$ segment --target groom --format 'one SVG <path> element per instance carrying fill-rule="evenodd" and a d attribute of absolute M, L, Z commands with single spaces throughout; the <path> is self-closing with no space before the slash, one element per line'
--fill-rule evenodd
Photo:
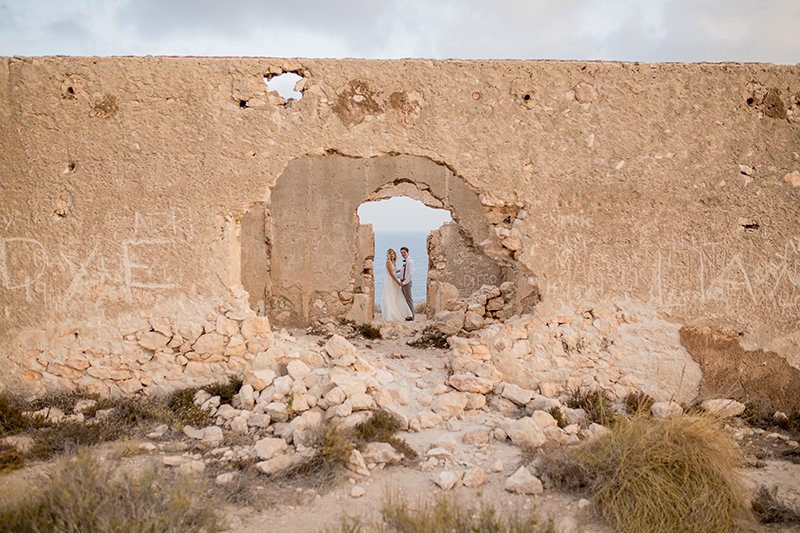
<path fill-rule="evenodd" d="M 409 256 L 409 252 L 407 247 L 401 247 L 401 255 L 403 259 L 402 265 L 397 271 L 397 276 L 402 286 L 402 292 L 409 307 L 412 313 L 411 317 L 406 318 L 407 321 L 412 321 L 414 318 L 414 305 L 411 292 L 413 276 L 414 274 L 414 262 Z"/>

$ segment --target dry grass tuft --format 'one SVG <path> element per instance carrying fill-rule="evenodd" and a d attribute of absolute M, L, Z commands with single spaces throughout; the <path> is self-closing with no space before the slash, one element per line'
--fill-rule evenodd
<path fill-rule="evenodd" d="M 568 402 L 569 407 L 576 409 L 582 409 L 587 412 L 591 421 L 606 426 L 613 426 L 617 421 L 619 417 L 613 410 L 610 401 L 604 391 L 598 389 L 592 390 L 579 389 L 573 392 L 572 397 Z"/>
<path fill-rule="evenodd" d="M 737 471 L 742 461 L 730 438 L 712 416 L 685 416 L 656 421 L 641 416 L 620 420 L 607 436 L 598 439 L 577 450 L 580 465 L 594 480 L 591 485 L 595 507 L 601 516 L 621 532 L 638 533 L 684 532 L 721 533 L 739 531 L 742 520 L 752 519 L 745 505 L 745 492 Z"/>
<path fill-rule="evenodd" d="M 626 396 L 624 401 L 629 413 L 632 415 L 647 415 L 655 401 L 652 397 L 643 392 L 636 392 Z"/>
<path fill-rule="evenodd" d="M 515 509 L 503 514 L 491 506 L 487 505 L 473 506 L 464 504 L 450 497 L 441 496 L 434 502 L 425 502 L 411 507 L 404 499 L 395 494 L 389 496 L 384 503 L 382 511 L 382 522 L 375 530 L 387 533 L 444 533 L 459 532 L 490 533 L 544 533 L 554 531 L 552 523 L 548 521 L 542 523 L 535 510 Z M 341 528 L 345 531 L 362 531 L 361 525 L 351 519 L 349 524 L 344 519 Z"/>
<path fill-rule="evenodd" d="M 203 491 L 188 477 L 179 477 L 172 481 L 165 481 L 162 473 L 152 469 L 136 479 L 125 476 L 116 482 L 111 472 L 102 468 L 100 463 L 88 454 L 81 453 L 69 459 L 64 459 L 42 488 L 25 498 L 0 511 L 0 530 L 6 532 L 32 532 L 78 531 L 87 533 L 100 532 L 214 532 L 220 529 L 213 505 L 200 500 L 198 495 Z"/>

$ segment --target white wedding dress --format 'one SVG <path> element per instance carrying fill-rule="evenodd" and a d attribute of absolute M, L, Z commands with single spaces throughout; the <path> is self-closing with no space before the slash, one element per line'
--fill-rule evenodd
<path fill-rule="evenodd" d="M 383 292 L 380 305 L 381 309 L 382 317 L 384 321 L 394 321 L 399 322 L 411 317 L 412 315 L 404 296 L 401 288 L 395 281 L 392 276 L 387 273 L 384 283 Z"/>

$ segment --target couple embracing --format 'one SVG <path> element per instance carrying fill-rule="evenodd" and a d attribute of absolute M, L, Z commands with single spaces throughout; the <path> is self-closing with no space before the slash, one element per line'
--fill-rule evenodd
<path fill-rule="evenodd" d="M 409 252 L 407 246 L 400 249 L 403 260 L 400 267 L 396 266 L 397 256 L 394 250 L 390 248 L 387 252 L 386 268 L 387 272 L 381 300 L 382 317 L 384 321 L 400 321 L 404 320 L 411 321 L 415 317 L 413 312 L 414 306 L 411 292 L 414 269 L 414 262 L 409 256 Z"/>

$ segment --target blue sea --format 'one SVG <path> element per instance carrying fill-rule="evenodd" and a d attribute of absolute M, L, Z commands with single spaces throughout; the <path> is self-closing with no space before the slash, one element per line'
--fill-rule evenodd
<path fill-rule="evenodd" d="M 420 301 L 426 300 L 427 273 L 428 267 L 427 244 L 427 238 L 430 232 L 375 232 L 375 258 L 373 264 L 373 270 L 375 278 L 375 305 L 379 306 L 384 284 L 386 273 L 385 269 L 386 251 L 390 248 L 394 249 L 398 256 L 397 265 L 401 265 L 400 247 L 406 246 L 409 250 L 409 257 L 414 260 L 415 269 L 412 287 L 412 297 L 416 306 Z"/>

